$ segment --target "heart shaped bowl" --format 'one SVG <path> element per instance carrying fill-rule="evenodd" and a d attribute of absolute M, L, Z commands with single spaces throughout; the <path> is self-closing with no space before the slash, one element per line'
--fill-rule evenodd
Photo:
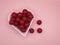
<path fill-rule="evenodd" d="M 19 30 L 21 29 L 19 29 L 13 25 L 8 24 L 11 26 L 9 27 L 12 27 L 19 33 L 23 36 L 26 37 L 27 34 L 33 22 L 34 18 L 33 18 L 30 23 L 29 27 L 27 29 L 25 33 L 24 31 L 24 33 Z M 8 17 L 8 23 L 9 23 L 11 16 L 11 14 L 9 14 Z M 12 12 L 11 11 L 11 13 L 12 13 Z"/>

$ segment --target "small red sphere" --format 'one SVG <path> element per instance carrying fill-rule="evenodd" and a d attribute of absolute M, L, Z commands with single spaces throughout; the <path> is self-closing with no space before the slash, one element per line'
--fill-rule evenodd
<path fill-rule="evenodd" d="M 41 33 L 42 31 L 41 27 L 40 29 L 39 27 L 37 30 L 38 33 Z"/>
<path fill-rule="evenodd" d="M 18 22 L 15 22 L 14 25 L 17 26 L 18 26 Z"/>
<path fill-rule="evenodd" d="M 22 17 L 22 13 L 20 11 L 17 15 L 17 17 Z"/>
<path fill-rule="evenodd" d="M 28 16 L 31 15 L 33 14 L 29 11 L 28 12 Z"/>
<path fill-rule="evenodd" d="M 33 15 L 30 15 L 29 18 L 32 19 L 33 17 Z"/>
<path fill-rule="evenodd" d="M 25 22 L 23 20 L 20 20 L 19 22 L 22 26 Z"/>
<path fill-rule="evenodd" d="M 23 9 L 23 12 L 21 13 L 26 14 L 28 13 L 27 9 Z"/>
<path fill-rule="evenodd" d="M 26 32 L 26 29 L 21 29 L 22 32 Z"/>
<path fill-rule="evenodd" d="M 13 17 L 9 20 L 15 21 L 15 18 Z"/>
<path fill-rule="evenodd" d="M 34 29 L 32 28 L 30 28 L 29 31 L 30 33 L 34 33 Z"/>
<path fill-rule="evenodd" d="M 40 25 L 42 24 L 42 21 L 41 20 L 37 20 L 37 24 Z"/>
<path fill-rule="evenodd" d="M 11 16 L 13 17 L 17 17 L 17 15 L 14 11 Z"/>
<path fill-rule="evenodd" d="M 33 17 L 33 16 L 31 12 L 28 12 L 28 16 L 31 20 Z"/>
<path fill-rule="evenodd" d="M 19 25 L 19 29 L 24 29 L 24 25 Z"/>
<path fill-rule="evenodd" d="M 20 18 L 17 17 L 16 20 L 18 23 L 20 20 Z"/>
<path fill-rule="evenodd" d="M 21 18 L 23 19 L 21 20 L 27 21 L 27 17 L 25 16 Z"/>
<path fill-rule="evenodd" d="M 21 30 L 19 31 L 25 32 L 26 30 L 24 26 L 25 25 L 19 25 L 19 27 L 17 27 Z"/>
<path fill-rule="evenodd" d="M 9 23 L 10 25 L 14 25 L 14 21 L 12 20 L 10 20 Z"/>
<path fill-rule="evenodd" d="M 32 20 L 29 18 L 28 17 L 27 22 L 30 22 Z"/>
<path fill-rule="evenodd" d="M 29 25 L 30 24 L 26 22 L 24 26 L 25 26 L 26 29 Z"/>

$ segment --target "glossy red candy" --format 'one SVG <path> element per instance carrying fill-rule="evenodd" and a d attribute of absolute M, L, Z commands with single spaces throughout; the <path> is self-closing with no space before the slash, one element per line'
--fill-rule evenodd
<path fill-rule="evenodd" d="M 29 18 L 32 19 L 34 17 L 31 15 L 29 15 Z"/>
<path fill-rule="evenodd" d="M 9 23 L 10 25 L 14 25 L 14 21 L 12 20 L 10 20 Z"/>
<path fill-rule="evenodd" d="M 14 25 L 17 26 L 18 26 L 18 22 L 15 22 Z"/>
<path fill-rule="evenodd" d="M 41 20 L 37 20 L 37 24 L 40 25 L 42 24 L 42 21 Z"/>
<path fill-rule="evenodd" d="M 19 25 L 19 26 L 22 30 L 24 27 L 24 25 Z"/>
<path fill-rule="evenodd" d="M 25 26 L 26 29 L 29 25 L 29 23 L 25 23 L 24 27 Z"/>
<path fill-rule="evenodd" d="M 26 29 L 21 29 L 22 32 L 26 32 Z"/>
<path fill-rule="evenodd" d="M 32 20 L 29 18 L 28 17 L 27 22 L 30 22 Z"/>
<path fill-rule="evenodd" d="M 28 16 L 31 20 L 33 17 L 33 16 L 31 12 L 28 12 Z"/>
<path fill-rule="evenodd" d="M 41 27 L 40 29 L 39 27 L 37 30 L 38 33 L 41 33 L 42 31 Z"/>
<path fill-rule="evenodd" d="M 19 22 L 20 20 L 20 18 L 16 18 L 16 21 Z"/>
<path fill-rule="evenodd" d="M 15 21 L 17 19 L 13 17 L 12 16 L 10 20 Z"/>
<path fill-rule="evenodd" d="M 21 13 L 26 14 L 28 13 L 27 9 L 23 9 L 23 12 Z"/>
<path fill-rule="evenodd" d="M 30 28 L 29 31 L 30 33 L 34 33 L 34 29 L 32 28 Z"/>
<path fill-rule="evenodd" d="M 23 19 L 21 20 L 27 21 L 27 17 L 25 16 L 21 18 Z"/>
<path fill-rule="evenodd" d="M 22 17 L 22 13 L 20 11 L 17 15 L 17 17 Z"/>
<path fill-rule="evenodd" d="M 13 17 L 17 17 L 17 13 L 13 12 L 11 16 Z"/>
<path fill-rule="evenodd" d="M 19 21 L 20 24 L 24 24 L 24 21 L 22 20 Z"/>

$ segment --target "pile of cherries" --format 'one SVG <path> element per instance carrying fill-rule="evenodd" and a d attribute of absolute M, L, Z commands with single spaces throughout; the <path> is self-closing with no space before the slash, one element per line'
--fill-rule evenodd
<path fill-rule="evenodd" d="M 12 13 L 10 19 L 9 24 L 12 25 L 16 26 L 21 32 L 26 32 L 26 31 L 29 26 L 31 21 L 34 17 L 32 13 L 26 9 L 22 9 L 24 10 L 21 12 L 17 12 L 19 13 L 14 12 Z M 37 23 L 39 25 L 41 25 L 42 21 L 41 20 L 37 20 L 36 24 Z M 32 28 L 30 28 L 29 31 L 30 33 L 34 33 L 34 29 Z M 40 29 L 39 27 L 37 30 L 38 33 L 41 33 L 42 31 L 41 27 Z"/>
<path fill-rule="evenodd" d="M 33 18 L 33 16 L 31 12 L 25 9 L 23 9 L 23 11 L 18 13 L 14 12 L 11 14 L 11 17 L 9 23 L 10 25 L 14 25 L 15 26 L 19 29 L 21 30 L 19 31 L 26 32 L 27 28 L 29 27 L 30 23 Z"/>

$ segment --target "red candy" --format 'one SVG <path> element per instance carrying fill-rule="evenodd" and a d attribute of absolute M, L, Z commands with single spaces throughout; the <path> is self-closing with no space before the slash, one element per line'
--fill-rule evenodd
<path fill-rule="evenodd" d="M 20 18 L 16 18 L 16 21 L 19 22 L 20 20 Z"/>
<path fill-rule="evenodd" d="M 18 22 L 15 22 L 14 25 L 17 26 L 18 26 Z"/>
<path fill-rule="evenodd" d="M 21 19 L 25 21 L 27 20 L 27 17 L 25 16 Z"/>
<path fill-rule="evenodd" d="M 30 22 L 32 20 L 28 18 L 27 21 L 28 22 Z"/>
<path fill-rule="evenodd" d="M 29 25 L 29 23 L 25 23 L 24 27 L 25 26 L 26 29 Z"/>
<path fill-rule="evenodd" d="M 9 22 L 10 25 L 13 25 L 14 23 L 13 19 L 12 21 L 11 19 Z"/>
<path fill-rule="evenodd" d="M 31 12 L 28 12 L 28 16 L 31 20 L 33 17 L 33 16 Z"/>
<path fill-rule="evenodd" d="M 22 13 L 20 12 L 16 15 L 19 15 L 16 17 L 22 17 Z"/>
<path fill-rule="evenodd" d="M 24 21 L 22 20 L 21 19 L 19 23 L 21 24 L 24 24 Z"/>
<path fill-rule="evenodd" d="M 19 29 L 24 29 L 24 26 L 23 25 L 19 25 Z"/>
<path fill-rule="evenodd" d="M 29 31 L 30 33 L 34 33 L 34 29 L 32 28 L 30 28 Z"/>
<path fill-rule="evenodd" d="M 39 27 L 37 30 L 38 33 L 41 33 L 42 31 L 41 27 L 40 29 Z"/>
<path fill-rule="evenodd" d="M 15 21 L 15 18 L 11 18 L 12 21 Z"/>
<path fill-rule="evenodd" d="M 28 13 L 27 9 L 23 9 L 23 12 L 21 13 L 26 14 Z"/>
<path fill-rule="evenodd" d="M 42 21 L 41 20 L 37 20 L 37 24 L 40 25 L 41 25 Z"/>
<path fill-rule="evenodd" d="M 26 32 L 26 29 L 21 29 L 22 32 Z"/>
<path fill-rule="evenodd" d="M 17 15 L 14 11 L 11 16 L 13 17 L 17 17 Z"/>
<path fill-rule="evenodd" d="M 34 17 L 31 15 L 29 15 L 29 18 L 32 19 Z"/>

